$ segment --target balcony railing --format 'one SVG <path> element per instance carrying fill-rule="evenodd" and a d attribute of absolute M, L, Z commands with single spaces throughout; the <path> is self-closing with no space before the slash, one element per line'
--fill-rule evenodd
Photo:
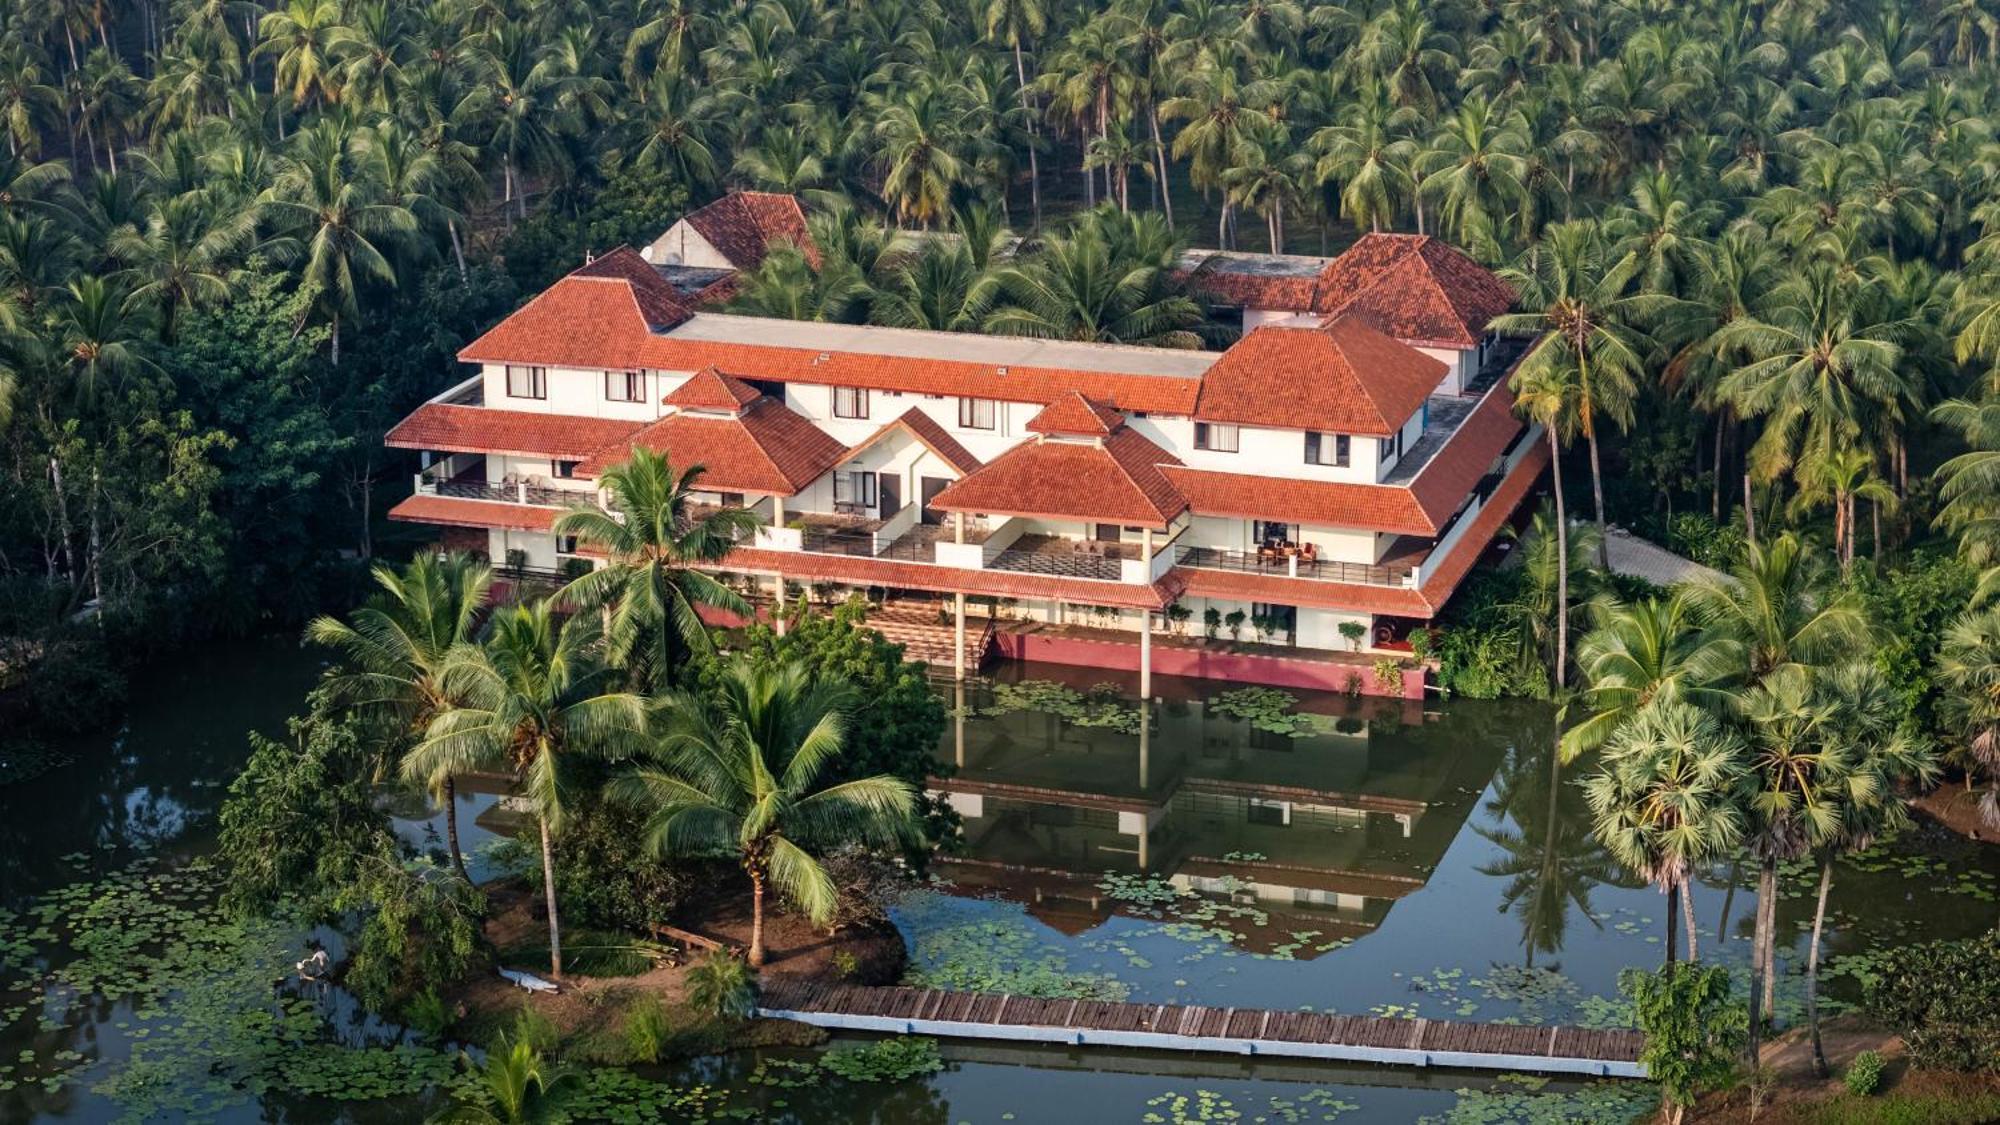
<path fill-rule="evenodd" d="M 448 497 L 558 508 L 593 505 L 595 501 L 592 493 L 521 483 L 497 483 L 476 479 L 460 478 L 440 480 L 427 472 L 417 476 L 416 489 L 419 493 Z"/>
<path fill-rule="evenodd" d="M 880 558 L 927 563 L 935 562 L 934 550 L 928 541 L 885 539 L 881 533 L 808 526 L 802 533 L 802 550 L 811 553 Z"/>
<path fill-rule="evenodd" d="M 1199 569 L 1221 570 L 1349 584 L 1392 587 L 1409 586 L 1415 569 L 1408 566 L 1385 566 L 1326 560 L 1264 556 L 1255 553 L 1189 546 L 1182 548 L 1176 565 Z"/>
<path fill-rule="evenodd" d="M 1082 553 L 1008 549 L 1000 551 L 988 566 L 992 569 L 1021 573 L 1112 581 L 1121 581 L 1122 568 L 1120 559 Z"/>

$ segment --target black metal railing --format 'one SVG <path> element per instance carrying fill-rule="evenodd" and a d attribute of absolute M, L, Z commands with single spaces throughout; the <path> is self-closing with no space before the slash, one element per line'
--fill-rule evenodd
<path fill-rule="evenodd" d="M 588 506 L 595 502 L 591 493 L 537 485 L 508 484 L 466 479 L 437 480 L 426 478 L 419 489 L 442 496 L 548 507 Z"/>
<path fill-rule="evenodd" d="M 808 526 L 802 533 L 801 544 L 803 550 L 812 553 L 881 558 L 926 563 L 935 561 L 935 550 L 932 543 L 917 536 L 907 541 L 901 539 L 884 542 L 877 533 Z"/>
<path fill-rule="evenodd" d="M 1406 586 L 1414 568 L 1405 566 L 1386 566 L 1317 559 L 1309 560 L 1301 557 L 1296 559 L 1296 578 L 1351 584 L 1392 587 Z M 1175 565 L 1199 569 L 1224 570 L 1278 576 L 1292 576 L 1292 559 L 1285 556 L 1190 546 L 1181 548 Z"/>
<path fill-rule="evenodd" d="M 1115 581 L 1122 579 L 1122 568 L 1119 559 L 1086 554 L 1020 550 L 1001 550 L 989 565 L 993 569 L 1021 573 Z"/>

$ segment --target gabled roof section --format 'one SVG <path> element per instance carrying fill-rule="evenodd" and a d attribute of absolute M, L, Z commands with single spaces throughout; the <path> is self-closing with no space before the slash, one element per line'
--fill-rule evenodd
<path fill-rule="evenodd" d="M 918 407 L 912 407 L 902 415 L 881 427 L 867 438 L 848 449 L 840 460 L 848 461 L 897 432 L 907 433 L 962 476 L 978 470 L 983 463 L 938 423 Z"/>
<path fill-rule="evenodd" d="M 397 424 L 384 437 L 388 447 L 458 453 L 507 454 L 577 461 L 638 431 L 644 423 L 629 421 L 427 402 Z"/>
<path fill-rule="evenodd" d="M 1207 421 L 1384 437 L 1393 435 L 1437 388 L 1447 369 L 1441 363 L 1351 317 L 1320 328 L 1267 326 L 1252 331 L 1227 350 L 1204 379 L 1194 418 Z"/>
<path fill-rule="evenodd" d="M 630 447 L 642 446 L 665 454 L 678 467 L 702 466 L 705 470 L 697 485 L 701 490 L 792 496 L 841 460 L 846 449 L 839 442 L 775 400 L 761 398 L 737 415 L 676 412 L 636 432 L 626 441 L 601 450 L 576 470 L 579 477 L 597 477 L 606 467 L 625 458 Z"/>
<path fill-rule="evenodd" d="M 781 240 L 797 245 L 816 269 L 821 261 L 811 238 L 802 209 L 793 195 L 759 192 L 739 191 L 730 193 L 684 216 L 685 221 L 738 270 L 753 270 L 763 262 L 772 243 Z"/>
<path fill-rule="evenodd" d="M 684 409 L 727 412 L 733 413 L 762 397 L 760 392 L 738 379 L 722 372 L 712 365 L 700 370 L 663 398 L 663 404 Z"/>
<path fill-rule="evenodd" d="M 1120 428 L 1096 443 L 1042 439 L 1018 445 L 938 494 L 931 505 L 940 510 L 1038 518 L 1072 519 L 1162 529 L 1189 506 L 1162 471 L 1162 466 L 1179 466 L 1178 460 L 1132 429 Z"/>
<path fill-rule="evenodd" d="M 1125 416 L 1114 408 L 1091 400 L 1081 392 L 1070 390 L 1060 394 L 1035 415 L 1025 426 L 1029 431 L 1044 434 L 1099 437 L 1108 435 L 1125 426 Z"/>
<path fill-rule="evenodd" d="M 1400 340 L 1463 348 L 1473 347 L 1483 338 L 1492 319 L 1508 311 L 1516 296 L 1508 285 L 1460 251 L 1434 236 L 1370 233 L 1335 259 L 1320 275 L 1311 311 L 1327 314 L 1329 319 L 1354 314 L 1364 316 L 1381 331 Z"/>
<path fill-rule="evenodd" d="M 634 370 L 648 366 L 646 358 L 654 333 L 669 330 L 694 315 L 667 280 L 632 249 L 621 246 L 566 275 L 460 351 L 461 361 Z"/>

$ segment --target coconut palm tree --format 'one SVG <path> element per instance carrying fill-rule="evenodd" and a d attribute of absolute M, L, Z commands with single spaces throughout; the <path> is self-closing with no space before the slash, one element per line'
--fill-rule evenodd
<path fill-rule="evenodd" d="M 1047 7 L 1044 0 L 985 0 L 983 7 L 983 32 L 988 39 L 1005 45 L 1011 53 L 1015 71 L 1017 99 L 1029 132 L 1028 152 L 1032 211 L 1035 229 L 1040 229 L 1042 219 L 1038 156 L 1039 140 L 1036 114 L 1030 104 L 1031 82 L 1026 68 L 1025 52 L 1047 29 Z"/>
<path fill-rule="evenodd" d="M 1807 553 L 1798 537 L 1788 533 L 1758 544 L 1746 545 L 1744 556 L 1725 576 L 1696 580 L 1685 591 L 1696 613 L 1707 621 L 1732 665 L 1732 676 L 1743 685 L 1755 686 L 1782 668 L 1823 666 L 1841 662 L 1863 648 L 1872 630 L 1857 597 L 1838 587 L 1826 560 Z"/>
<path fill-rule="evenodd" d="M 608 565 L 573 579 L 557 597 L 564 604 L 607 611 L 607 654 L 612 663 L 629 671 L 634 687 L 658 692 L 672 682 L 689 648 L 707 648 L 709 639 L 698 612 L 703 606 L 747 616 L 751 609 L 737 594 L 697 567 L 714 565 L 759 523 L 754 513 L 736 506 L 699 512 L 693 498 L 705 469 L 699 464 L 676 470 L 665 454 L 635 445 L 628 460 L 605 469 L 599 480 L 610 509 L 574 508 L 555 517 L 552 534 L 572 537 L 606 557 Z"/>
<path fill-rule="evenodd" d="M 816 926 L 830 921 L 839 893 L 813 851 L 843 843 L 896 844 L 908 838 L 916 826 L 917 795 L 907 782 L 885 774 L 827 784 L 844 745 L 849 698 L 844 688 L 814 682 L 802 665 L 758 669 L 740 661 L 728 667 L 712 701 L 680 692 L 663 699 L 654 764 L 636 769 L 614 783 L 613 792 L 648 811 L 646 846 L 657 855 L 733 854 L 749 877 L 752 891 L 752 926 L 748 959 L 753 968 L 765 964 L 764 899 L 772 888 L 797 903 Z"/>
<path fill-rule="evenodd" d="M 1521 644 L 1521 665 L 1549 669 L 1549 680 L 1559 697 L 1566 689 L 1571 637 L 1578 618 L 1591 603 L 1586 595 L 1592 573 L 1586 558 L 1595 550 L 1595 529 L 1561 529 L 1559 506 L 1544 504 L 1535 511 L 1525 531 L 1519 533 L 1517 550 L 1525 579 L 1519 599 L 1499 608 L 1517 623 Z"/>
<path fill-rule="evenodd" d="M 560 1100 L 558 1093 L 575 1075 L 550 1062 L 525 1034 L 502 1032 L 477 1070 L 475 1086 L 485 1095 L 485 1100 L 460 1102 L 426 1119 L 429 1125 L 533 1125 L 553 1118 Z"/>
<path fill-rule="evenodd" d="M 1339 123 L 1323 128 L 1312 136 L 1308 148 L 1320 154 L 1314 173 L 1321 184 L 1338 189 L 1338 214 L 1353 224 L 1377 232 L 1394 223 L 1404 201 L 1412 199 L 1417 187 L 1411 166 L 1416 144 L 1406 135 L 1416 116 L 1410 108 L 1395 105 L 1378 86 L 1369 86 L 1348 108 Z"/>
<path fill-rule="evenodd" d="M 889 268 L 887 276 L 872 305 L 871 315 L 873 323 L 889 326 L 944 331 L 980 331 L 999 291 L 996 275 L 980 268 L 966 238 L 951 243 L 929 243 L 919 252 Z"/>
<path fill-rule="evenodd" d="M 559 623 L 551 602 L 543 601 L 496 611 L 480 644 L 459 645 L 446 659 L 440 680 L 451 705 L 433 719 L 423 740 L 402 759 L 401 775 L 417 784 L 476 771 L 506 772 L 533 806 L 539 831 L 553 977 L 562 976 L 561 939 L 553 844 L 564 828 L 570 766 L 577 759 L 617 760 L 641 749 L 646 725 L 646 700 L 640 695 L 610 690 L 615 672 L 594 657 L 601 643 L 595 614 L 580 614 Z"/>
<path fill-rule="evenodd" d="M 1511 115 L 1495 110 L 1493 102 L 1468 101 L 1452 114 L 1413 161 L 1413 172 L 1418 178 L 1418 193 L 1436 206 L 1440 228 L 1477 257 L 1491 264 L 1501 259 L 1501 236 L 1510 221 L 1519 221 L 1530 204 L 1528 139 Z"/>
<path fill-rule="evenodd" d="M 1166 287 L 1164 268 L 1152 261 L 1135 261 L 1115 253 L 1105 236 L 1087 224 L 1067 238 L 1049 238 L 1034 260 L 1004 267 L 997 276 L 1001 294 L 999 306 L 987 319 L 987 330 L 998 334 L 1113 343 L 1139 343 L 1188 348 L 1199 347 L 1200 339 L 1194 330 L 1204 315 L 1195 301 Z"/>
<path fill-rule="evenodd" d="M 1955 619 L 1941 640 L 1936 669 L 1938 681 L 1944 689 L 1938 705 L 1940 724 L 1957 765 L 1963 769 L 1968 792 L 1982 776 L 1985 783 L 1978 805 L 1981 818 L 1989 829 L 2000 829 L 2000 609 L 1988 608 L 1968 612 Z"/>
<path fill-rule="evenodd" d="M 338 70 L 333 48 L 336 30 L 342 26 L 341 8 L 337 0 L 289 0 L 283 8 L 264 13 L 259 22 L 259 41 L 252 56 L 277 56 L 272 76 L 272 93 L 288 92 L 294 107 L 302 107 L 315 102 L 330 103 L 339 101 Z"/>
<path fill-rule="evenodd" d="M 328 676 L 327 685 L 349 704 L 389 716 L 398 730 L 397 746 L 422 736 L 452 701 L 444 691 L 444 670 L 451 653 L 474 640 L 474 627 L 485 607 L 493 576 L 489 567 L 464 555 L 439 558 L 423 553 L 398 572 L 382 565 L 373 569 L 373 579 L 380 590 L 344 622 L 327 615 L 314 619 L 305 631 L 308 641 L 339 650 L 345 665 Z M 455 871 L 470 883 L 459 842 L 454 775 L 447 773 L 424 780 L 445 808 L 448 846 Z"/>
<path fill-rule="evenodd" d="M 1605 743 L 1601 768 L 1582 784 L 1593 819 L 1593 832 L 1619 862 L 1659 887 L 1668 897 L 1666 916 L 1666 962 L 1676 960 L 1676 916 L 1685 915 L 1688 960 L 1698 958 L 1691 885 L 1696 871 L 1737 846 L 1745 830 L 1737 800 L 1744 778 L 1744 747 L 1740 738 L 1709 711 L 1674 697 L 1658 697 L 1635 712 Z"/>
<path fill-rule="evenodd" d="M 947 216 L 955 189 L 967 178 L 968 166 L 960 154 L 966 140 L 958 126 L 959 108 L 948 87 L 935 83 L 922 83 L 885 107 L 873 128 L 881 165 L 883 196 L 900 225 L 928 230 Z"/>
<path fill-rule="evenodd" d="M 1513 378 L 1518 398 L 1525 383 L 1568 385 L 1574 389 L 1568 409 L 1589 450 L 1595 515 L 1601 537 L 1608 535 L 1598 437 L 1602 424 L 1629 425 L 1636 388 L 1646 375 L 1645 361 L 1651 342 L 1644 329 L 1648 318 L 1659 315 L 1670 299 L 1629 293 L 1636 264 L 1614 256 L 1600 226 L 1592 221 L 1552 223 L 1523 266 L 1501 272 L 1519 291 L 1518 303 L 1527 311 L 1494 318 L 1494 330 L 1545 337 L 1517 364 Z M 1608 547 L 1600 537 L 1600 566 L 1609 569 Z"/>
<path fill-rule="evenodd" d="M 1726 714 L 1733 697 L 1726 685 L 1734 667 L 1721 642 L 1704 631 L 1687 594 L 1673 593 L 1664 599 L 1649 598 L 1632 605 L 1606 604 L 1598 612 L 1596 626 L 1579 642 L 1577 663 L 1582 674 L 1583 696 L 1591 716 L 1563 733 L 1562 750 L 1566 762 L 1599 745 L 1655 700 L 1681 700 L 1720 715 Z"/>
<path fill-rule="evenodd" d="M 128 299 L 150 309 L 158 322 L 162 341 L 172 341 L 180 313 L 228 299 L 235 258 L 255 240 L 256 212 L 247 209 L 221 215 L 194 195 L 179 195 L 157 203 L 143 228 L 119 230 L 110 243 L 109 252 L 124 265 L 119 278 L 130 286 Z"/>
<path fill-rule="evenodd" d="M 1849 448 L 1835 451 L 1803 468 L 1800 474 L 1800 491 L 1794 496 L 1791 506 L 1795 512 L 1809 511 L 1825 503 L 1833 507 L 1835 552 L 1844 576 L 1851 568 L 1855 551 L 1855 503 L 1863 498 L 1880 509 L 1893 511 L 1899 503 L 1895 490 L 1875 473 L 1876 458 L 1861 449 Z"/>
<path fill-rule="evenodd" d="M 126 292 L 114 281 L 86 274 L 68 283 L 65 299 L 58 302 L 54 311 L 54 327 L 78 397 L 86 403 L 95 401 L 105 382 L 123 379 L 138 372 L 158 370 L 146 344 L 153 331 L 140 309 L 132 305 Z"/>

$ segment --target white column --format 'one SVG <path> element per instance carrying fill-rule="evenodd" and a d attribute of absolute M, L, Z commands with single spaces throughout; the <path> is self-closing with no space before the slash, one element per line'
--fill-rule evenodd
<path fill-rule="evenodd" d="M 965 594 L 961 592 L 954 595 L 955 612 L 954 617 L 954 635 L 955 639 L 954 652 L 955 680 L 962 683 L 966 677 L 965 653 L 966 635 L 966 620 L 965 615 L 966 605 Z"/>
<path fill-rule="evenodd" d="M 1147 791 L 1149 783 L 1150 721 L 1150 700 L 1142 698 L 1139 705 L 1140 716 L 1139 749 L 1139 790 L 1142 795 Z"/>
<path fill-rule="evenodd" d="M 775 528 L 784 526 L 785 520 L 784 500 L 782 496 L 772 495 L 773 516 L 772 525 Z"/>
<path fill-rule="evenodd" d="M 961 545 L 965 542 L 965 515 L 963 511 L 953 512 L 954 536 L 954 543 Z"/>
<path fill-rule="evenodd" d="M 955 750 L 955 761 L 958 768 L 963 770 L 965 766 L 965 717 L 966 707 L 965 688 L 962 681 L 955 686 L 953 715 Z"/>
<path fill-rule="evenodd" d="M 774 577 L 774 625 L 777 635 L 784 636 L 787 628 L 785 606 L 785 580 L 781 573 Z"/>
<path fill-rule="evenodd" d="M 1142 531 L 1142 561 L 1146 564 L 1142 572 L 1146 581 L 1150 582 L 1154 552 L 1154 533 L 1152 528 L 1146 526 Z"/>
<path fill-rule="evenodd" d="M 1142 610 L 1140 626 L 1140 693 L 1143 699 L 1151 699 L 1151 610 Z"/>

